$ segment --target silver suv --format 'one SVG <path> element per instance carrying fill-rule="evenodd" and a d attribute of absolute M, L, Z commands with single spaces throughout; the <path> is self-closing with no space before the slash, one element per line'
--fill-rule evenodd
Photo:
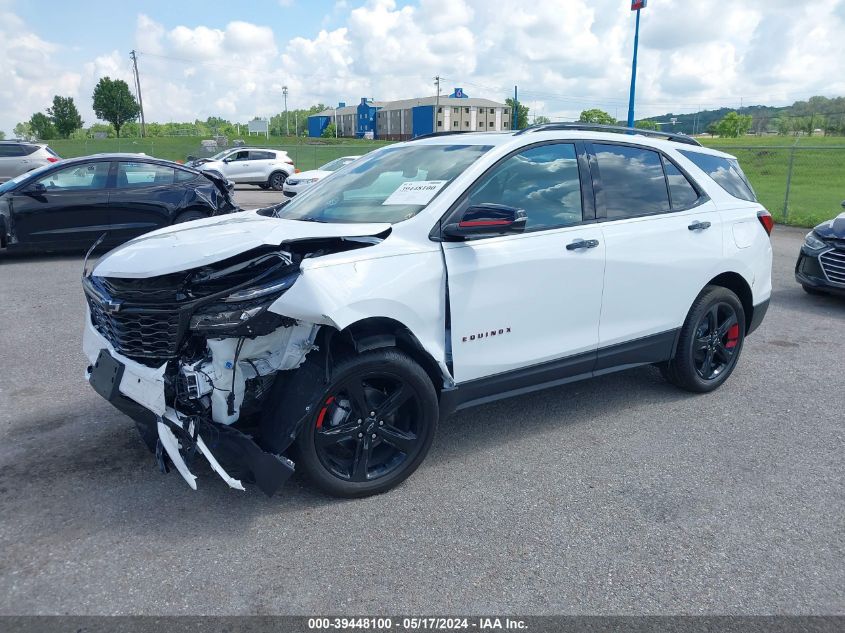
<path fill-rule="evenodd" d="M 242 147 L 236 147 L 221 152 L 211 157 L 189 161 L 186 165 L 202 171 L 214 172 L 238 184 L 249 184 L 258 186 L 264 189 L 272 189 L 282 192 L 286 179 L 295 173 L 294 163 L 286 151 L 277 149 Z"/>
<path fill-rule="evenodd" d="M 59 161 L 60 157 L 45 143 L 32 142 L 19 140 L 0 141 L 0 182 L 4 182 L 24 173 L 45 165 Z"/>

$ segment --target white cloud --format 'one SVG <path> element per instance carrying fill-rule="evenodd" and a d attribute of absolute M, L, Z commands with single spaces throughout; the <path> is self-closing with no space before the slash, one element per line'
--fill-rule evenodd
<path fill-rule="evenodd" d="M 240 121 L 282 110 L 281 86 L 289 86 L 288 105 L 302 107 L 317 103 L 356 102 L 361 97 L 392 99 L 434 94 L 433 76 L 441 75 L 444 94 L 461 85 L 469 95 L 504 99 L 518 83 L 522 100 L 548 116 L 575 116 L 586 107 L 600 107 L 623 117 L 626 108 L 634 21 L 626 2 L 612 0 L 419 0 L 400 6 L 393 0 L 338 0 L 322 22 L 335 26 L 283 41 L 265 24 L 236 20 L 219 29 L 198 22 L 165 28 L 161 16 L 138 15 L 134 35 L 148 120 L 191 120 L 217 114 Z M 642 14 L 640 61 L 638 77 L 638 115 L 656 114 L 743 103 L 786 103 L 815 94 L 845 94 L 845 60 L 839 40 L 845 28 L 845 0 L 822 0 L 801 4 L 790 0 L 746 0 L 740 4 L 654 0 Z M 92 33 L 88 63 L 81 69 L 62 66 L 62 47 L 45 40 L 0 3 L 0 128 L 10 131 L 15 122 L 47 107 L 54 93 L 77 96 L 85 121 L 93 122 L 89 98 L 97 79 L 106 74 L 132 81 L 126 52 L 96 50 L 96 33 Z M 279 0 L 278 20 L 285 18 L 292 0 Z"/>

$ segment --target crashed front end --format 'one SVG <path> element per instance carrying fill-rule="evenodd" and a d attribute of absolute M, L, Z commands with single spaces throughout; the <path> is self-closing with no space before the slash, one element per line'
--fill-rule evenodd
<path fill-rule="evenodd" d="M 265 451 L 257 440 L 255 421 L 279 373 L 298 368 L 313 349 L 321 325 L 298 321 L 272 311 L 270 306 L 298 281 L 302 258 L 319 255 L 321 244 L 308 244 L 298 248 L 265 246 L 210 264 L 183 271 L 145 278 L 126 278 L 89 274 L 82 277 L 88 308 L 82 347 L 90 363 L 86 374 L 93 388 L 117 408 L 134 419 L 148 448 L 155 453 L 160 469 L 166 472 L 172 465 L 195 490 L 197 485 L 191 464 L 201 458 L 233 488 L 244 489 L 243 483 L 253 483 L 270 496 L 293 474 L 294 464 L 286 457 Z"/>

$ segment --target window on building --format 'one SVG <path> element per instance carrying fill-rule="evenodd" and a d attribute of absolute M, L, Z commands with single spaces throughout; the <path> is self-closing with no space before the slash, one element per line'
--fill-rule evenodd
<path fill-rule="evenodd" d="M 494 123 L 495 122 L 491 121 L 488 123 L 488 127 L 494 127 Z"/>
<path fill-rule="evenodd" d="M 479 121 L 478 124 L 479 129 L 485 128 L 484 127 L 484 123 L 481 121 Z"/>
<path fill-rule="evenodd" d="M 454 114 L 458 114 L 459 113 L 459 109 L 458 107 L 454 107 L 453 106 L 452 111 Z"/>
<path fill-rule="evenodd" d="M 470 112 L 470 108 L 469 107 L 465 107 L 464 109 L 465 113 L 469 114 L 468 113 Z"/>
<path fill-rule="evenodd" d="M 503 120 L 503 126 L 504 128 L 508 128 L 509 127 L 509 123 L 506 119 L 504 122 Z"/>
<path fill-rule="evenodd" d="M 442 107 L 438 107 L 437 109 L 437 113 L 439 114 L 442 113 Z"/>
<path fill-rule="evenodd" d="M 441 120 L 438 120 L 437 122 L 437 126 L 440 127 L 442 127 L 443 123 Z"/>
<path fill-rule="evenodd" d="M 670 210 L 669 198 L 660 155 L 656 152 L 635 147 L 606 144 L 593 144 L 596 155 L 608 219 L 621 219 L 666 212 Z"/>
<path fill-rule="evenodd" d="M 508 108 L 504 108 L 503 111 L 503 115 L 507 116 L 509 114 L 509 110 Z"/>
<path fill-rule="evenodd" d="M 453 128 L 457 128 L 459 126 L 459 122 L 457 121 L 453 121 Z"/>
<path fill-rule="evenodd" d="M 495 114 L 495 110 L 494 108 L 490 108 L 489 111 L 490 114 Z"/>
<path fill-rule="evenodd" d="M 527 215 L 526 231 L 541 230 L 576 224 L 582 222 L 582 203 L 578 165 L 574 144 L 557 143 L 545 145 L 525 150 L 507 159 L 481 180 L 472 190 L 463 206 L 467 207 L 484 203 L 494 203 L 524 209 Z"/>
<path fill-rule="evenodd" d="M 470 123 L 469 121 L 465 121 L 465 127 L 469 127 Z"/>

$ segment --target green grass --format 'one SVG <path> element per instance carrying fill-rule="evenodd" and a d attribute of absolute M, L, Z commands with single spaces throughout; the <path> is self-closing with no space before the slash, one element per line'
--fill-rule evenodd
<path fill-rule="evenodd" d="M 184 161 L 189 155 L 198 156 L 205 156 L 198 137 L 153 137 L 155 138 L 57 139 L 49 141 L 50 146 L 62 157 L 68 158 L 98 153 L 117 152 L 138 152 L 164 159 Z M 362 154 L 382 146 L 388 142 L 359 139 L 301 139 L 293 137 L 273 137 L 267 138 L 254 136 L 244 139 L 249 145 L 282 149 L 286 150 L 293 160 L 297 168 L 304 170 L 312 169 L 341 156 Z"/>
<path fill-rule="evenodd" d="M 778 222 L 810 227 L 841 213 L 840 203 L 845 197 L 845 137 L 798 137 L 792 137 L 769 136 L 732 139 L 700 139 L 704 145 L 736 155 L 762 203 L 768 208 Z M 107 152 L 139 152 L 171 160 L 184 160 L 189 155 L 202 156 L 200 139 L 196 137 L 161 137 L 140 139 L 52 140 L 49 144 L 64 158 Z M 284 149 L 289 153 L 297 168 L 304 170 L 313 169 L 340 156 L 363 154 L 389 142 L 358 139 L 305 139 L 289 137 L 272 137 L 268 139 L 254 137 L 245 139 L 251 144 Z M 784 199 L 790 154 L 794 143 L 796 147 L 788 208 L 784 217 Z"/>
<path fill-rule="evenodd" d="M 800 137 L 797 143 L 794 137 L 776 137 L 749 137 L 737 139 L 701 139 L 704 145 L 725 151 L 736 156 L 754 188 L 760 201 L 773 215 L 778 222 L 798 226 L 811 227 L 836 215 L 841 212 L 841 203 L 845 196 L 845 137 Z M 788 205 L 784 216 L 784 205 L 789 164 L 794 145 L 794 158 Z"/>

